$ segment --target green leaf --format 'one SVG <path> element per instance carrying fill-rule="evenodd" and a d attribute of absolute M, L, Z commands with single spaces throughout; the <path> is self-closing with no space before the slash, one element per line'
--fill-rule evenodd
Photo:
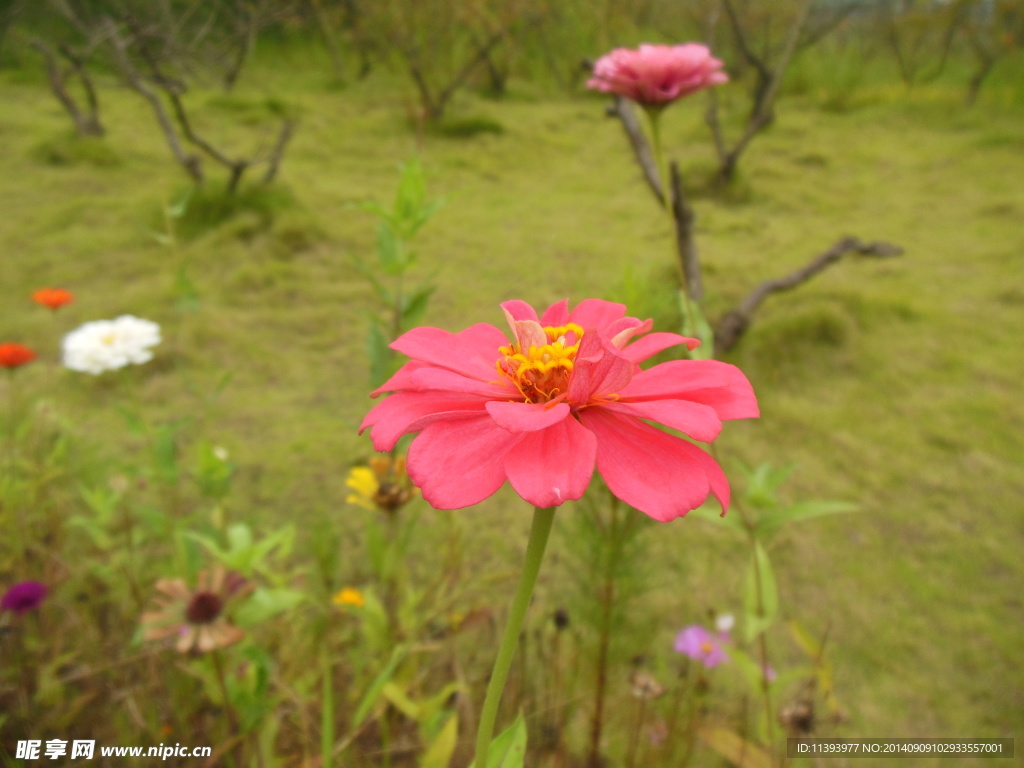
<path fill-rule="evenodd" d="M 812 519 L 824 516 L 851 512 L 857 510 L 857 505 L 845 502 L 808 502 L 798 503 L 786 508 L 772 511 L 761 518 L 755 527 L 754 532 L 756 536 L 763 536 L 775 531 L 787 522 L 795 522 Z"/>
<path fill-rule="evenodd" d="M 706 360 L 714 358 L 714 333 L 703 312 L 698 302 L 689 299 L 683 291 L 679 290 L 677 294 L 680 314 L 683 320 L 682 335 L 700 340 L 702 345 L 689 352 L 690 359 Z"/>
<path fill-rule="evenodd" d="M 396 195 L 393 212 L 394 218 L 404 226 L 413 223 L 422 209 L 426 195 L 425 181 L 421 164 L 416 156 L 402 165 L 402 173 Z"/>
<path fill-rule="evenodd" d="M 237 553 L 251 549 L 253 545 L 253 538 L 251 530 L 246 524 L 242 523 L 231 524 L 226 533 L 230 552 Z"/>
<path fill-rule="evenodd" d="M 749 642 L 768 629 L 773 624 L 778 612 L 778 596 L 775 579 L 770 561 L 759 540 L 754 542 L 754 555 L 746 577 L 744 601 L 744 607 L 746 616 L 745 627 L 746 640 Z M 758 590 L 758 581 L 760 581 L 761 605 L 759 611 Z"/>
<path fill-rule="evenodd" d="M 379 265 L 382 272 L 389 275 L 397 275 L 402 273 L 408 265 L 408 258 L 405 243 L 388 221 L 382 220 L 378 225 L 377 248 Z"/>
<path fill-rule="evenodd" d="M 392 681 L 388 681 L 383 687 L 381 691 L 382 696 L 386 699 L 398 710 L 409 719 L 415 721 L 419 721 L 421 717 L 421 711 L 419 705 L 408 697 L 405 691 L 398 685 Z"/>
<path fill-rule="evenodd" d="M 211 537 L 192 531 L 184 531 L 179 535 L 184 539 L 194 541 L 198 543 L 212 555 L 217 560 L 226 564 L 229 559 L 229 553 L 220 547 L 219 543 Z"/>
<path fill-rule="evenodd" d="M 240 626 L 249 627 L 259 624 L 283 612 L 294 608 L 305 600 L 305 596 L 302 592 L 286 588 L 258 588 L 238 606 L 235 612 L 235 619 Z"/>
<path fill-rule="evenodd" d="M 732 530 L 741 533 L 745 531 L 743 521 L 739 514 L 736 512 L 722 516 L 720 508 L 717 504 L 707 503 L 689 513 L 689 515 L 724 528 Z"/>
<path fill-rule="evenodd" d="M 392 654 L 388 662 L 371 684 L 357 708 L 353 717 L 352 729 L 358 728 L 363 722 L 381 697 L 384 687 L 390 680 L 398 666 L 405 657 L 408 650 L 407 645 L 401 644 L 393 649 Z"/>
<path fill-rule="evenodd" d="M 403 298 L 401 312 L 403 327 L 407 328 L 417 325 L 424 314 L 428 305 L 430 298 L 436 289 L 435 286 L 422 285 L 412 293 Z"/>
<path fill-rule="evenodd" d="M 526 753 L 527 737 L 527 728 L 521 712 L 512 725 L 492 740 L 488 753 L 487 768 L 523 768 Z M 475 760 L 469 768 L 476 768 Z"/>
<path fill-rule="evenodd" d="M 451 759 L 457 745 L 458 725 L 458 715 L 452 715 L 447 720 L 437 736 L 425 751 L 420 763 L 420 768 L 448 768 Z"/>
<path fill-rule="evenodd" d="M 788 465 L 775 470 L 770 463 L 763 463 L 753 470 L 743 469 L 747 479 L 747 485 L 744 497 L 748 505 L 762 511 L 775 509 L 778 505 L 776 491 L 787 478 L 793 473 L 795 465 Z"/>
<path fill-rule="evenodd" d="M 389 346 L 389 342 L 381 328 L 376 322 L 370 326 L 367 336 L 366 345 L 367 352 L 370 362 L 370 374 L 371 386 L 375 389 L 385 383 L 390 376 L 394 362 L 394 355 Z"/>
<path fill-rule="evenodd" d="M 194 191 L 194 188 L 189 188 L 185 193 L 180 200 L 166 207 L 166 212 L 169 217 L 174 218 L 181 218 L 185 214 Z"/>
<path fill-rule="evenodd" d="M 443 709 L 444 706 L 456 692 L 465 690 L 465 687 L 456 682 L 451 682 L 446 685 L 437 693 L 419 703 L 420 713 L 420 722 L 427 722 Z"/>

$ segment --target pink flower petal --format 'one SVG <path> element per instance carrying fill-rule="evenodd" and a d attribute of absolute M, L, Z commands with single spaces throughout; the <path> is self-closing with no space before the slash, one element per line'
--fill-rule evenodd
<path fill-rule="evenodd" d="M 612 493 L 630 505 L 657 520 L 664 522 L 683 516 L 704 503 L 711 488 L 704 463 L 693 456 L 696 447 L 684 440 L 661 431 L 634 418 L 621 416 L 601 407 L 592 407 L 579 412 L 583 425 L 594 433 L 598 440 L 597 467 Z"/>
<path fill-rule="evenodd" d="M 516 439 L 486 416 L 476 419 L 467 419 L 451 422 L 440 421 L 427 425 L 411 444 L 407 461 L 407 471 L 410 478 L 420 489 L 425 500 L 437 509 L 458 509 L 476 504 L 495 493 L 505 481 L 504 456 Z"/>
<path fill-rule="evenodd" d="M 449 370 L 429 367 L 425 367 L 416 371 L 412 375 L 409 389 L 416 390 L 443 390 L 473 394 L 483 397 L 504 399 L 510 397 L 519 396 L 519 391 L 510 385 L 505 385 L 506 379 L 499 377 L 496 368 L 492 367 L 490 381 L 484 381 L 467 377 L 459 373 Z"/>
<path fill-rule="evenodd" d="M 580 404 L 588 402 L 597 394 L 613 394 L 626 387 L 633 375 L 635 366 L 598 333 L 585 333 L 577 354 L 568 391 L 569 403 Z"/>
<path fill-rule="evenodd" d="M 549 428 L 527 434 L 506 453 L 504 461 L 506 473 L 512 486 L 523 499 L 537 507 L 550 507 L 557 506 L 568 500 L 576 500 L 582 497 L 588 486 L 595 467 L 597 438 L 574 418 L 567 418 Z"/>
<path fill-rule="evenodd" d="M 558 327 L 566 325 L 569 321 L 568 298 L 550 306 L 543 314 L 540 320 L 541 325 L 547 327 Z"/>
<path fill-rule="evenodd" d="M 474 399 L 459 392 L 399 392 L 390 395 L 371 409 L 360 426 L 360 433 L 372 425 L 371 435 L 375 449 L 379 451 L 391 451 L 402 435 L 420 430 L 428 424 L 440 420 L 455 420 L 484 415 L 485 400 L 481 398 Z"/>
<path fill-rule="evenodd" d="M 438 328 L 428 327 L 415 328 L 402 335 L 391 344 L 391 348 L 415 360 L 449 369 L 470 377 L 485 381 L 494 379 L 494 365 L 499 356 L 499 348 L 507 344 L 506 335 L 490 324 L 480 323 L 455 334 Z"/>
<path fill-rule="evenodd" d="M 706 405 L 683 400 L 665 400 L 634 402 L 620 401 L 605 403 L 601 407 L 619 414 L 651 420 L 680 431 L 694 439 L 703 442 L 711 442 L 718 436 L 722 427 L 721 421 L 714 409 Z"/>
<path fill-rule="evenodd" d="M 531 432 L 548 429 L 570 415 L 570 407 L 564 403 L 535 403 L 490 401 L 486 403 L 486 410 L 491 416 L 499 427 L 513 433 Z"/>
<path fill-rule="evenodd" d="M 530 320 L 538 323 L 540 322 L 536 312 L 532 306 L 526 302 L 521 300 L 512 300 L 504 302 L 500 305 L 509 319 L 518 321 L 525 320 Z"/>
<path fill-rule="evenodd" d="M 618 393 L 622 400 L 634 401 L 680 399 L 703 403 L 712 407 L 722 420 L 757 417 L 759 413 L 756 398 L 749 382 L 739 369 L 729 364 L 711 360 L 684 360 L 667 362 L 635 374 L 629 384 Z"/>
<path fill-rule="evenodd" d="M 634 363 L 639 363 L 664 350 L 676 345 L 685 344 L 688 350 L 696 348 L 701 342 L 697 339 L 685 337 L 677 334 L 664 332 L 656 332 L 637 340 L 622 349 L 622 353 L 624 357 Z"/>
<path fill-rule="evenodd" d="M 378 388 L 371 393 L 371 397 L 376 398 L 382 393 L 415 388 L 412 382 L 412 376 L 414 372 L 428 367 L 428 364 L 415 361 L 410 361 L 403 365 L 391 378 Z"/>
<path fill-rule="evenodd" d="M 586 299 L 578 304 L 569 314 L 569 322 L 573 322 L 583 328 L 585 332 L 589 330 L 604 329 L 623 317 L 626 311 L 625 305 L 597 299 Z"/>

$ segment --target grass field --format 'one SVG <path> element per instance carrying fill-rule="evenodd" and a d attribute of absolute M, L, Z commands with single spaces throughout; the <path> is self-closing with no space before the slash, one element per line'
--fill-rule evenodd
<path fill-rule="evenodd" d="M 498 302 L 520 297 L 540 307 L 565 297 L 627 298 L 632 314 L 655 317 L 660 330 L 673 330 L 666 221 L 649 198 L 617 122 L 604 117 L 602 98 L 561 97 L 519 82 L 501 103 L 464 95 L 455 115 L 485 116 L 503 130 L 458 138 L 428 132 L 419 145 L 405 118 L 408 95 L 402 82 L 380 74 L 341 90 L 267 62 L 247 74 L 237 95 L 194 94 L 200 126 L 242 148 L 268 142 L 262 106 L 266 95 L 284 93 L 300 124 L 274 192 L 222 222 L 203 222 L 202 200 L 192 200 L 173 251 L 153 237 L 163 208 L 187 189 L 141 100 L 123 89 L 102 90 L 107 137 L 84 148 L 67 138 L 68 122 L 40 80 L 0 71 L 1 339 L 33 344 L 48 360 L 19 372 L 18 402 L 69 425 L 78 477 L 98 478 L 139 449 L 116 408 L 129 395 L 156 421 L 198 412 L 227 372 L 225 391 L 186 430 L 227 448 L 240 469 L 227 513 L 258 528 L 293 521 L 300 527 L 299 555 L 325 527 L 346 543 L 344 572 L 357 577 L 362 513 L 345 503 L 347 468 L 372 450 L 355 429 L 369 406 L 364 340 L 373 297 L 352 259 L 373 253 L 376 224 L 357 203 L 392 198 L 400 162 L 419 150 L 430 193 L 448 202 L 417 240 L 421 274 L 438 286 L 424 322 L 451 330 L 501 319 Z M 665 120 L 670 155 L 680 160 L 694 194 L 710 315 L 725 312 L 759 281 L 791 271 L 847 234 L 901 245 L 904 255 L 887 260 L 850 257 L 797 291 L 769 299 L 742 344 L 726 358 L 746 371 L 760 399 L 761 419 L 727 424 L 717 450 L 735 486 L 742 486 L 739 464 L 796 465 L 786 498 L 852 500 L 860 511 L 786 530 L 772 547 L 785 616 L 828 638 L 837 694 L 849 718 L 820 735 L 883 737 L 1023 737 L 1024 434 L 1021 255 L 1024 251 L 1024 113 L 999 83 L 970 111 L 946 85 L 912 91 L 868 84 L 842 110 L 813 82 L 782 99 L 776 125 L 753 143 L 729 201 L 701 192 L 714 160 L 699 101 L 674 106 Z M 622 632 L 623 655 L 667 656 L 679 627 L 740 606 L 747 552 L 713 526 L 688 518 L 648 534 L 650 585 Z M 78 300 L 56 317 L 60 334 L 87 320 L 130 313 L 160 322 L 166 339 L 148 366 L 95 378 L 57 369 L 54 320 L 27 299 L 42 284 L 73 289 Z M 507 489 L 482 505 L 455 515 L 472 568 L 504 579 L 517 566 L 528 526 L 525 504 Z M 545 612 L 564 599 L 566 518 L 581 513 L 570 505 L 558 514 L 553 551 L 541 576 L 540 601 Z M 183 258 L 200 295 L 196 312 L 177 311 L 173 279 Z M 779 667 L 800 660 L 783 627 L 769 637 Z M 512 584 L 505 579 L 492 587 L 494 604 L 503 606 Z M 620 672 L 609 695 L 625 698 L 627 672 Z M 63 562 L 56 571 L 78 578 L 79 563 Z M 422 559 L 436 534 L 425 524 Z M 43 619 L 53 632 L 62 629 L 58 613 Z"/>

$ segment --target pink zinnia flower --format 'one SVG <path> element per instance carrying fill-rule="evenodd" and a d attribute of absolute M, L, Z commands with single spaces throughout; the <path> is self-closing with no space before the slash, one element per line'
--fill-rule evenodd
<path fill-rule="evenodd" d="M 723 632 L 716 634 L 699 625 L 691 625 L 683 629 L 676 639 L 674 647 L 676 651 L 702 663 L 707 668 L 712 668 L 730 659 L 722 646 L 729 641 L 728 633 Z"/>
<path fill-rule="evenodd" d="M 520 496 L 537 507 L 551 507 L 582 497 L 596 468 L 614 495 L 659 521 L 672 520 L 703 504 L 710 492 L 728 509 L 729 485 L 719 465 L 696 445 L 645 423 L 651 419 L 706 443 L 718 436 L 722 420 L 755 417 L 759 411 L 750 383 L 736 367 L 717 361 L 675 360 L 642 371 L 638 364 L 665 349 L 682 343 L 692 349 L 700 342 L 670 333 L 650 333 L 653 321 L 627 317 L 623 305 L 589 298 L 570 311 L 566 300 L 550 306 L 541 317 L 524 301 L 510 301 L 502 305 L 512 331 L 512 340 L 491 324 L 478 324 L 456 334 L 430 327 L 412 329 L 390 346 L 413 359 L 372 395 L 393 392 L 366 415 L 360 431 L 371 426 L 375 449 L 390 452 L 402 435 L 419 432 L 408 452 L 407 472 L 429 503 L 444 510 L 472 506 L 496 492 L 507 479 Z"/>
<path fill-rule="evenodd" d="M 697 42 L 678 45 L 663 45 L 641 44 L 638 49 L 617 48 L 598 59 L 593 68 L 593 76 L 586 85 L 593 89 L 617 94 L 648 107 L 659 107 L 708 87 L 727 82 L 729 77 L 721 70 L 723 63 L 712 56 L 708 47 Z"/>

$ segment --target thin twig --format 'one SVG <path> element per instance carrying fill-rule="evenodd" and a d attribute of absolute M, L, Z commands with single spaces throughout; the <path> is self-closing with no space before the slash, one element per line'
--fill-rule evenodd
<path fill-rule="evenodd" d="M 771 294 L 792 289 L 806 282 L 847 254 L 853 252 L 864 256 L 887 257 L 897 256 L 902 253 L 902 248 L 889 243 L 879 242 L 865 244 L 855 237 L 845 237 L 826 251 L 818 255 L 803 267 L 788 275 L 763 282 L 750 292 L 737 308 L 731 311 L 722 318 L 715 330 L 715 350 L 727 351 L 735 345 L 746 331 L 752 321 L 753 315 L 762 302 Z"/>

